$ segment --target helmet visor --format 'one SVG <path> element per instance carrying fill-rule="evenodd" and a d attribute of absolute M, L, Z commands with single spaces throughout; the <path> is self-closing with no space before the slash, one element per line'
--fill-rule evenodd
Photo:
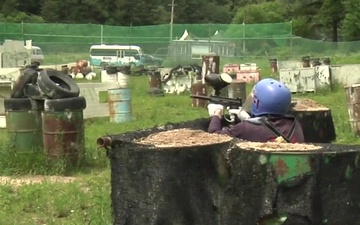
<path fill-rule="evenodd" d="M 247 97 L 245 101 L 246 102 L 243 102 L 242 106 L 242 110 L 247 111 L 245 112 L 251 113 L 251 108 L 254 101 L 255 93 L 255 87 L 253 87 L 251 91 Z"/>

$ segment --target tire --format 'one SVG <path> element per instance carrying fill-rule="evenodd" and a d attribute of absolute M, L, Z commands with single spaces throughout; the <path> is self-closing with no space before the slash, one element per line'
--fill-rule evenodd
<path fill-rule="evenodd" d="M 45 111 L 69 111 L 82 110 L 86 108 L 86 99 L 82 96 L 78 97 L 75 97 L 59 99 L 46 99 L 44 103 Z"/>
<path fill-rule="evenodd" d="M 42 70 L 39 75 L 38 78 L 38 85 L 42 93 L 52 99 L 78 97 L 80 93 L 80 90 L 76 82 L 68 76 L 63 74 L 62 72 L 55 70 Z"/>
<path fill-rule="evenodd" d="M 34 84 L 27 84 L 24 89 L 24 93 L 27 98 L 36 99 L 42 99 L 42 96 L 40 91 L 38 85 Z"/>
<path fill-rule="evenodd" d="M 130 74 L 131 73 L 131 69 L 129 65 L 125 65 L 127 66 L 121 66 L 117 67 L 117 69 L 118 71 L 123 73 L 126 74 Z"/>
<path fill-rule="evenodd" d="M 6 98 L 8 99 L 4 99 L 4 105 L 5 111 L 10 111 L 15 110 L 13 111 L 26 110 L 43 110 L 44 108 L 44 101 L 42 100 L 33 100 L 29 98 Z"/>
<path fill-rule="evenodd" d="M 135 69 L 136 65 L 135 63 L 131 62 L 129 65 L 131 70 Z"/>
<path fill-rule="evenodd" d="M 110 67 L 106 67 L 106 70 L 107 74 L 116 74 L 118 70 L 117 71 L 117 67 L 113 66 L 108 66 Z"/>
<path fill-rule="evenodd" d="M 24 88 L 25 88 L 27 84 L 32 83 L 36 83 L 36 80 L 38 76 L 38 72 L 35 70 L 31 68 L 26 68 L 23 73 L 17 80 L 12 90 L 11 95 L 10 93 L 11 98 L 25 98 Z"/>

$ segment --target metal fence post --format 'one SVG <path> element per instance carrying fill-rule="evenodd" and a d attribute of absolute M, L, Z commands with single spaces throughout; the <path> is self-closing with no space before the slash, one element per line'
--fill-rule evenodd
<path fill-rule="evenodd" d="M 100 43 L 103 44 L 103 25 L 100 25 L 101 30 L 100 37 Z"/>

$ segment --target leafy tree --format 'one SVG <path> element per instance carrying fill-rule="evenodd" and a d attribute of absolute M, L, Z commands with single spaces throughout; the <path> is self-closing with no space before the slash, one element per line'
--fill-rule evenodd
<path fill-rule="evenodd" d="M 360 1 L 358 0 L 347 0 L 344 5 L 345 5 L 345 13 L 346 11 L 345 17 L 343 21 L 342 28 L 343 33 L 346 40 L 360 40 Z"/>
<path fill-rule="evenodd" d="M 330 28 L 332 33 L 331 32 L 332 41 L 337 42 L 338 40 L 338 31 L 340 24 L 343 19 L 345 15 L 344 12 L 344 8 L 343 1 L 341 0 L 324 0 L 321 8 L 320 9 L 318 17 L 319 19 L 322 23 L 324 27 L 329 28 Z"/>
<path fill-rule="evenodd" d="M 247 24 L 258 23 L 271 23 L 284 22 L 285 19 L 286 21 L 287 16 L 287 12 L 283 5 L 280 1 L 274 1 L 272 2 L 265 2 L 261 4 L 251 4 L 247 5 L 244 7 L 239 8 L 235 16 L 232 21 L 232 23 L 243 23 Z"/>

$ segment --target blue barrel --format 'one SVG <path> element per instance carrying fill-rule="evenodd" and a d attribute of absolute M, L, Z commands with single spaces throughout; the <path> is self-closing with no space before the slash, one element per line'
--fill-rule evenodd
<path fill-rule="evenodd" d="M 132 117 L 131 113 L 132 111 L 131 96 L 131 90 L 128 88 L 118 88 L 116 89 L 109 89 L 108 92 L 108 100 L 109 110 L 110 122 L 119 123 L 121 123 L 131 121 Z"/>

